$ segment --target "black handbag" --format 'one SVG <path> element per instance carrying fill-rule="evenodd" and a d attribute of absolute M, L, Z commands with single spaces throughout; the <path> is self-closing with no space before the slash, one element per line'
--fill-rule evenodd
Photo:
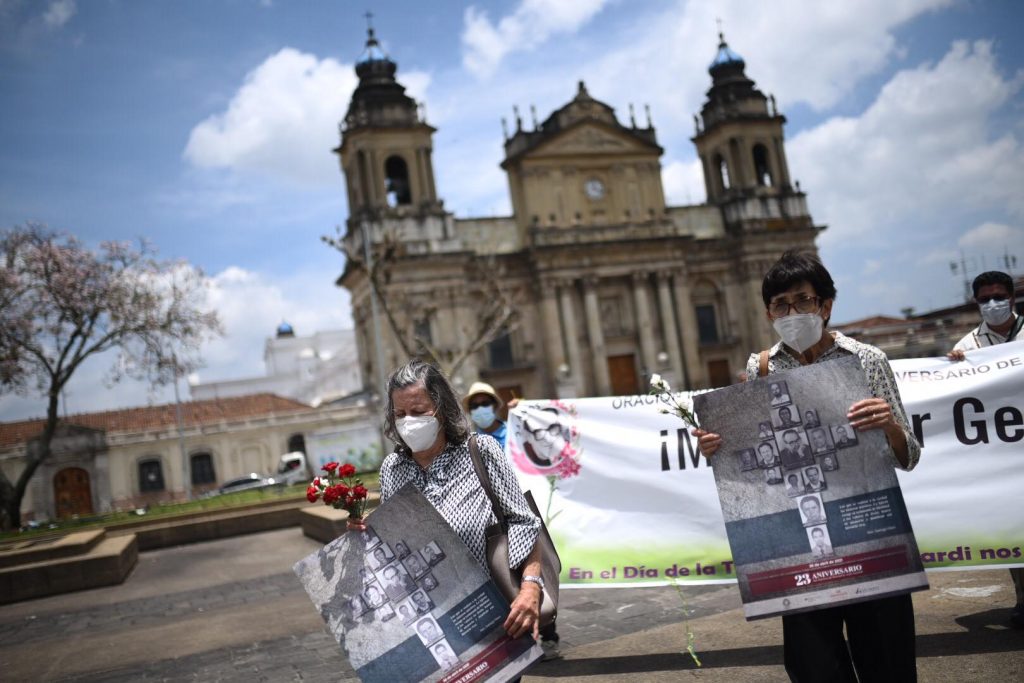
<path fill-rule="evenodd" d="M 475 434 L 469 437 L 469 449 L 474 468 L 482 487 L 490 500 L 497 522 L 486 529 L 486 557 L 492 580 L 510 604 L 520 592 L 522 571 L 509 567 L 508 522 L 493 490 L 490 479 L 481 457 Z M 523 493 L 531 510 L 541 521 L 541 527 L 536 541 L 541 548 L 541 576 L 544 582 L 540 612 L 540 627 L 546 627 L 556 619 L 561 561 L 531 493 L 527 491 Z"/>

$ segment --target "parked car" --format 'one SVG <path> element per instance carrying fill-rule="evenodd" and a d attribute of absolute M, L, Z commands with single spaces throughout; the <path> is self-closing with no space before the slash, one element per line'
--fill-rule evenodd
<path fill-rule="evenodd" d="M 247 475 L 226 481 L 218 489 L 218 494 L 223 494 L 252 489 L 275 486 L 279 483 L 272 477 L 265 477 L 256 473 L 251 473 Z"/>

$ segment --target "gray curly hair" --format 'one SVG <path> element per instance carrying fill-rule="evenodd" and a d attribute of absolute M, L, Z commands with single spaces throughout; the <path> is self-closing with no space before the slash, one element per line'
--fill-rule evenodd
<path fill-rule="evenodd" d="M 435 415 L 439 421 L 448 444 L 460 444 L 467 439 L 470 433 L 460 402 L 452 386 L 444 375 L 436 366 L 415 358 L 394 371 L 387 382 L 387 399 L 384 418 L 384 434 L 396 444 L 396 448 L 409 454 L 410 450 L 398 433 L 395 420 L 393 396 L 394 392 L 419 383 L 423 385 L 436 409 Z"/>

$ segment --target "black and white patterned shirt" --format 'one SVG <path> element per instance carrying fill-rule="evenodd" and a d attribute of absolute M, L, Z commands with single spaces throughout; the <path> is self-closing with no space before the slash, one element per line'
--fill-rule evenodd
<path fill-rule="evenodd" d="M 429 501 L 460 537 L 483 568 L 489 573 L 486 561 L 486 527 L 497 522 L 489 499 L 480 482 L 473 466 L 467 440 L 457 445 L 448 444 L 424 471 L 409 455 L 394 452 L 385 459 L 380 470 L 381 500 L 385 501 L 410 481 Z M 518 568 L 534 548 L 541 521 L 531 511 L 513 471 L 497 441 L 488 435 L 477 435 L 477 441 L 481 457 L 490 476 L 492 487 L 508 522 L 509 555 L 511 568 Z"/>
<path fill-rule="evenodd" d="M 815 359 L 814 363 L 830 361 L 848 355 L 857 355 L 866 374 L 868 383 L 874 397 L 884 399 L 891 407 L 894 418 L 903 430 L 907 442 L 908 464 L 905 468 L 894 456 L 896 466 L 902 469 L 911 470 L 916 466 L 920 458 L 921 447 L 910 427 L 894 376 L 885 353 L 873 346 L 859 342 L 837 331 L 833 333 L 835 343 L 819 357 Z M 769 350 L 768 375 L 802 366 L 799 360 L 793 357 L 780 341 Z M 754 379 L 759 376 L 759 353 L 752 353 L 748 360 L 746 370 L 748 378 Z"/>

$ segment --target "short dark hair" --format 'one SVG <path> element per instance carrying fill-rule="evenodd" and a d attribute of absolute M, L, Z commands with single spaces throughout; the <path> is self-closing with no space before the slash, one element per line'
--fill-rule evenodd
<path fill-rule="evenodd" d="M 398 433 L 394 413 L 393 392 L 421 382 L 436 409 L 435 416 L 439 421 L 449 444 L 458 445 L 464 442 L 469 436 L 469 432 L 459 399 L 445 376 L 436 366 L 415 358 L 393 372 L 387 383 L 387 399 L 384 418 L 385 425 L 384 434 L 396 444 L 396 448 L 402 451 L 410 451 Z"/>
<path fill-rule="evenodd" d="M 835 299 L 837 294 L 832 277 L 815 254 L 799 252 L 795 250 L 788 250 L 770 267 L 763 280 L 762 287 L 762 296 L 766 309 L 772 298 L 805 281 L 811 284 L 817 296 L 823 299 Z"/>
<path fill-rule="evenodd" d="M 988 271 L 980 274 L 975 278 L 972 284 L 974 297 L 978 296 L 979 289 L 984 286 L 993 285 L 1002 285 L 1006 290 L 1011 298 L 1014 294 L 1013 279 L 1006 273 L 999 271 Z"/>

